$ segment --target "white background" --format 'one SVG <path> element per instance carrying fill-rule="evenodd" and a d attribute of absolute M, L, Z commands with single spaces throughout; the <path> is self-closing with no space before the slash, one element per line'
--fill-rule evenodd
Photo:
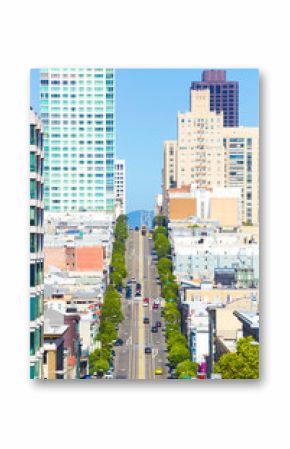
<path fill-rule="evenodd" d="M 43 1 L 2 2 L 0 18 L 1 56 L 0 108 L 1 116 L 0 162 L 1 172 L 1 294 L 1 393 L 2 423 L 1 439 L 8 439 L 3 447 L 75 448 L 79 447 L 158 448 L 222 448 L 287 447 L 289 424 L 289 266 L 289 133 L 290 129 L 289 118 L 289 14 L 284 1 L 176 1 L 80 1 L 52 0 L 44 2 Z M 262 369 L 260 381 L 196 383 L 160 383 L 152 384 L 41 382 L 28 381 L 28 140 L 29 68 L 51 66 L 176 67 L 260 68 L 261 73 L 261 196 L 262 204 L 261 227 Z"/>

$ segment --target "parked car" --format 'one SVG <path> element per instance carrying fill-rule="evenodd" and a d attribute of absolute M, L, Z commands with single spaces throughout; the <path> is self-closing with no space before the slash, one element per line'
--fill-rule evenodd
<path fill-rule="evenodd" d="M 158 328 L 156 326 L 152 326 L 151 328 L 151 332 L 154 333 L 158 333 Z"/>
<path fill-rule="evenodd" d="M 157 327 L 161 327 L 162 325 L 161 321 L 156 321 L 155 326 Z"/>
<path fill-rule="evenodd" d="M 153 309 L 158 309 L 159 308 L 159 304 L 154 303 L 153 305 Z"/>
<path fill-rule="evenodd" d="M 163 368 L 161 367 L 156 367 L 155 371 L 155 375 L 162 375 L 163 373 Z"/>
<path fill-rule="evenodd" d="M 116 355 L 116 353 L 114 349 L 112 349 L 112 356 L 115 357 Z"/>
<path fill-rule="evenodd" d="M 119 338 L 115 341 L 114 345 L 116 346 L 120 346 L 123 345 L 123 340 L 120 338 Z"/>
<path fill-rule="evenodd" d="M 145 347 L 145 354 L 151 354 L 152 352 L 151 347 Z"/>
<path fill-rule="evenodd" d="M 145 324 L 149 324 L 149 318 L 148 317 L 144 317 L 143 322 Z"/>

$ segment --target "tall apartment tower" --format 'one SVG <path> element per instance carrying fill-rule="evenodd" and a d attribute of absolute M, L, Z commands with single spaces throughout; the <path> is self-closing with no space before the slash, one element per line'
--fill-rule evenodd
<path fill-rule="evenodd" d="M 176 183 L 177 177 L 176 169 L 177 141 L 175 140 L 168 140 L 164 142 L 163 157 L 162 183 L 162 206 L 164 210 L 166 207 L 166 193 L 169 188 L 176 187 Z"/>
<path fill-rule="evenodd" d="M 225 152 L 225 187 L 241 187 L 242 219 L 243 223 L 250 223 L 257 226 L 259 222 L 259 129 L 252 127 L 239 127 L 237 128 L 224 128 L 223 133 L 223 144 Z"/>
<path fill-rule="evenodd" d="M 191 112 L 178 113 L 178 132 L 176 156 L 176 184 L 178 189 L 184 185 L 195 184 L 196 188 L 201 188 L 224 187 L 224 152 L 222 136 L 223 124 L 223 112 L 210 111 L 210 92 L 208 88 L 207 90 L 191 90 Z"/>
<path fill-rule="evenodd" d="M 53 212 L 74 211 L 114 211 L 115 134 L 115 86 L 114 69 L 75 68 L 51 68 L 40 70 L 40 103 L 41 117 L 44 128 L 44 145 L 45 163 L 44 167 L 45 183 L 45 209 Z"/>
<path fill-rule="evenodd" d="M 116 208 L 119 212 L 116 214 L 125 214 L 126 212 L 126 177 L 125 160 L 117 159 L 115 163 L 115 194 Z"/>
<path fill-rule="evenodd" d="M 193 81 L 191 85 L 191 90 L 199 90 L 210 89 L 210 110 L 219 113 L 223 110 L 223 123 L 224 127 L 239 127 L 239 83 L 236 81 L 227 81 L 226 76 L 226 70 L 205 70 L 202 74 L 202 81 Z"/>
<path fill-rule="evenodd" d="M 30 111 L 30 379 L 42 379 L 43 341 L 44 313 L 43 305 L 44 293 L 44 254 L 43 250 L 44 232 L 44 227 L 43 216 L 44 212 L 43 193 L 43 165 L 44 161 L 43 142 L 43 130 L 42 125 L 39 119 L 32 109 Z"/>

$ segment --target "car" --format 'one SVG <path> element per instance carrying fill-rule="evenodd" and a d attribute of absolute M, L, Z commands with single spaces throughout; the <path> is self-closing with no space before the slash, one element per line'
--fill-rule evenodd
<path fill-rule="evenodd" d="M 151 354 L 152 352 L 151 347 L 145 347 L 145 354 Z"/>
<path fill-rule="evenodd" d="M 136 278 L 134 277 L 131 278 L 131 283 L 136 283 Z"/>
<path fill-rule="evenodd" d="M 178 375 L 175 373 L 171 373 L 169 377 L 167 378 L 170 379 L 178 379 Z"/>
<path fill-rule="evenodd" d="M 156 321 L 155 326 L 157 327 L 161 327 L 162 325 L 161 321 Z"/>
<path fill-rule="evenodd" d="M 150 302 L 150 298 L 146 297 L 146 299 L 145 297 L 143 301 L 147 303 L 148 303 Z"/>
<path fill-rule="evenodd" d="M 113 357 L 117 356 L 116 355 L 115 349 L 114 351 L 112 348 L 112 352 L 111 352 Z"/>
<path fill-rule="evenodd" d="M 106 374 L 105 372 L 104 379 L 113 379 L 113 376 L 111 372 L 107 372 Z"/>
<path fill-rule="evenodd" d="M 120 338 L 119 338 L 115 341 L 114 345 L 116 346 L 120 346 L 123 345 L 123 340 Z"/>
<path fill-rule="evenodd" d="M 149 318 L 148 317 L 144 317 L 143 322 L 143 324 L 149 324 Z"/>
<path fill-rule="evenodd" d="M 163 373 L 163 368 L 161 367 L 156 367 L 155 370 L 155 375 L 162 375 Z"/>
<path fill-rule="evenodd" d="M 158 328 L 156 326 L 152 326 L 151 328 L 151 332 L 154 333 L 158 333 Z"/>
<path fill-rule="evenodd" d="M 159 304 L 154 303 L 153 305 L 153 309 L 158 309 L 159 308 Z"/>
<path fill-rule="evenodd" d="M 149 306 L 148 302 L 144 302 L 144 299 L 143 302 L 143 307 L 148 307 Z"/>

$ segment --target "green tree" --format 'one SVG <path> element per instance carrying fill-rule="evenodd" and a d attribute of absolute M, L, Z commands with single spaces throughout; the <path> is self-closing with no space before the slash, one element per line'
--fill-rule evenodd
<path fill-rule="evenodd" d="M 167 229 L 163 226 L 159 226 L 154 230 L 153 237 L 154 242 L 159 235 L 163 235 L 167 237 L 168 233 Z"/>
<path fill-rule="evenodd" d="M 167 303 L 164 308 L 164 318 L 166 323 L 177 324 L 181 323 L 180 322 L 180 313 L 175 303 Z"/>
<path fill-rule="evenodd" d="M 185 336 L 179 332 L 174 332 L 173 334 L 172 332 L 167 341 L 167 346 L 169 350 L 170 352 L 170 350 L 174 344 L 178 343 L 183 345 L 185 346 L 187 345 L 187 341 Z"/>
<path fill-rule="evenodd" d="M 185 361 L 179 363 L 176 367 L 176 372 L 179 378 L 183 378 L 185 376 L 189 376 L 194 378 L 197 376 L 198 364 L 189 360 L 183 360 Z"/>
<path fill-rule="evenodd" d="M 155 239 L 154 244 L 155 249 L 157 253 L 158 258 L 160 258 L 164 257 L 169 254 L 170 250 L 170 243 L 166 236 L 163 234 L 158 234 Z"/>
<path fill-rule="evenodd" d="M 157 266 L 158 273 L 160 277 L 160 278 L 165 277 L 167 277 L 170 273 L 171 275 L 172 265 L 172 261 L 165 257 L 163 257 L 158 261 Z"/>
<path fill-rule="evenodd" d="M 103 377 L 104 373 L 106 373 L 109 369 L 110 366 L 108 361 L 105 359 L 98 359 L 100 360 L 96 361 L 93 367 L 93 372 L 97 372 L 97 374 L 101 377 Z"/>
<path fill-rule="evenodd" d="M 166 216 L 162 215 L 158 215 L 153 218 L 153 225 L 156 226 L 160 226 L 167 227 L 168 223 L 168 218 Z"/>
<path fill-rule="evenodd" d="M 179 343 L 175 343 L 171 348 L 168 355 L 168 358 L 171 364 L 175 367 L 181 362 L 185 361 L 190 359 L 190 352 L 187 346 L 184 345 Z"/>
<path fill-rule="evenodd" d="M 104 319 L 101 321 L 99 335 L 102 336 L 106 333 L 110 340 L 115 340 L 117 337 L 116 325 L 109 319 Z"/>
<path fill-rule="evenodd" d="M 236 353 L 227 353 L 223 355 L 215 365 L 214 370 L 215 373 L 220 373 L 224 379 L 259 379 L 259 345 L 255 343 L 252 337 L 248 337 L 246 338 L 242 338 L 238 340 Z"/>

